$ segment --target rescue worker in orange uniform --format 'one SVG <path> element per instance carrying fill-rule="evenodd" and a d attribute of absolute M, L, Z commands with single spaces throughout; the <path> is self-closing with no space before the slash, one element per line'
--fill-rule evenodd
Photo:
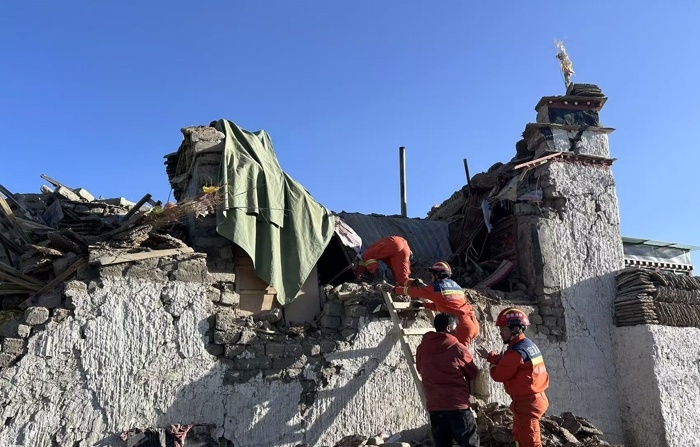
<path fill-rule="evenodd" d="M 393 288 L 383 285 L 380 289 L 400 295 L 405 295 L 419 299 L 412 302 L 412 307 L 416 308 L 423 307 L 437 312 L 454 314 L 457 318 L 458 323 L 455 335 L 458 341 L 468 347 L 472 340 L 479 336 L 479 325 L 473 307 L 466 299 L 463 289 L 451 278 L 452 272 L 451 268 L 447 262 L 441 261 L 432 265 L 428 270 L 431 274 L 432 284 L 425 285 L 418 281 L 414 281 L 410 284 L 398 285 Z"/>
<path fill-rule="evenodd" d="M 501 355 L 488 351 L 482 347 L 477 348 L 478 355 L 491 363 L 490 374 L 493 380 L 504 384 L 505 390 L 511 397 L 512 401 L 510 408 L 513 414 L 513 435 L 518 447 L 542 447 L 539 420 L 546 411 L 549 405 L 548 400 L 544 392 L 548 388 L 549 382 L 549 376 L 546 370 L 540 350 L 524 333 L 526 327 L 530 325 L 527 315 L 522 311 L 516 308 L 508 308 L 499 313 L 496 324 L 499 328 L 501 337 L 504 343 L 508 345 L 506 351 Z"/>
<path fill-rule="evenodd" d="M 361 258 L 359 262 L 355 279 L 360 280 L 366 269 L 373 276 L 375 276 L 379 268 L 378 262 L 381 261 L 388 265 L 392 272 L 396 284 L 401 285 L 406 283 L 411 273 L 410 265 L 412 254 L 407 241 L 403 238 L 399 236 L 391 236 L 379 240 L 370 245 L 360 256 Z"/>

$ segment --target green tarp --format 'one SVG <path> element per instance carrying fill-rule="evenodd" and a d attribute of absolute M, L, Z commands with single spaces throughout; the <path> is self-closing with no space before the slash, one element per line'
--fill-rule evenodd
<path fill-rule="evenodd" d="M 225 149 L 223 155 L 221 178 L 224 202 L 218 215 L 217 232 L 243 249 L 253 260 L 256 274 L 277 290 L 277 299 L 283 305 L 293 300 L 325 249 L 333 234 L 335 226 L 335 218 L 331 212 L 314 200 L 304 187 L 287 175 L 281 168 L 275 154 L 270 137 L 265 131 L 247 132 L 228 120 L 219 120 L 214 127 L 225 134 Z"/>

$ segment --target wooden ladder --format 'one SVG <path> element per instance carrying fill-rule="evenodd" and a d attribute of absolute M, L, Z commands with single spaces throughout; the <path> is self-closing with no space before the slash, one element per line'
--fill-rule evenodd
<path fill-rule="evenodd" d="M 404 328 L 397 311 L 398 310 L 412 309 L 409 302 L 397 302 L 393 301 L 390 293 L 386 292 L 382 292 L 385 305 L 390 315 L 394 327 L 391 332 L 397 335 L 415 385 L 424 407 L 425 407 L 426 401 L 421 378 L 417 368 L 414 355 L 408 342 L 406 337 L 422 335 L 435 329 L 431 328 Z M 428 312 L 432 322 L 434 317 L 433 312 L 422 308 L 417 308 L 414 310 L 422 310 Z"/>

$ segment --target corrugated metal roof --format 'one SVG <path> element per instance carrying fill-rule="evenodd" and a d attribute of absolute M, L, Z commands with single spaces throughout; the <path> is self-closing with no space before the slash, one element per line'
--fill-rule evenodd
<path fill-rule="evenodd" d="M 423 263 L 432 263 L 449 258 L 452 252 L 449 242 L 448 226 L 447 222 L 418 219 L 341 212 L 337 214 L 362 238 L 362 246 L 363 250 L 378 240 L 390 236 L 402 236 L 408 241 L 416 261 Z"/>

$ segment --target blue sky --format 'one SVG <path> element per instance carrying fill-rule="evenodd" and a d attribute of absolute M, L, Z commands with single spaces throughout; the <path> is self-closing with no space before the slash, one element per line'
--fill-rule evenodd
<path fill-rule="evenodd" d="M 0 20 L 0 105 L 4 133 L 0 147 L 0 183 L 15 192 L 39 192 L 42 172 L 69 185 L 106 197 L 123 196 L 135 201 L 147 192 L 164 201 L 170 195 L 162 155 L 176 150 L 181 140 L 180 128 L 226 117 L 248 130 L 265 129 L 271 136 L 282 167 L 332 211 L 399 213 L 398 146 L 407 146 L 408 210 L 411 217 L 424 217 L 432 205 L 442 202 L 465 183 L 462 159 L 469 158 L 472 175 L 511 158 L 526 123 L 536 120 L 534 107 L 541 96 L 564 93 L 553 44 L 555 38 L 563 39 L 576 71 L 575 82 L 597 83 L 610 98 L 600 117 L 603 124 L 617 129 L 610 139 L 624 235 L 700 245 L 696 229 L 699 153 L 697 90 L 700 2 L 674 2 L 672 8 L 659 2 L 625 1 L 553 2 L 281 1 L 186 2 L 182 1 L 26 1 L 5 3 Z"/>

